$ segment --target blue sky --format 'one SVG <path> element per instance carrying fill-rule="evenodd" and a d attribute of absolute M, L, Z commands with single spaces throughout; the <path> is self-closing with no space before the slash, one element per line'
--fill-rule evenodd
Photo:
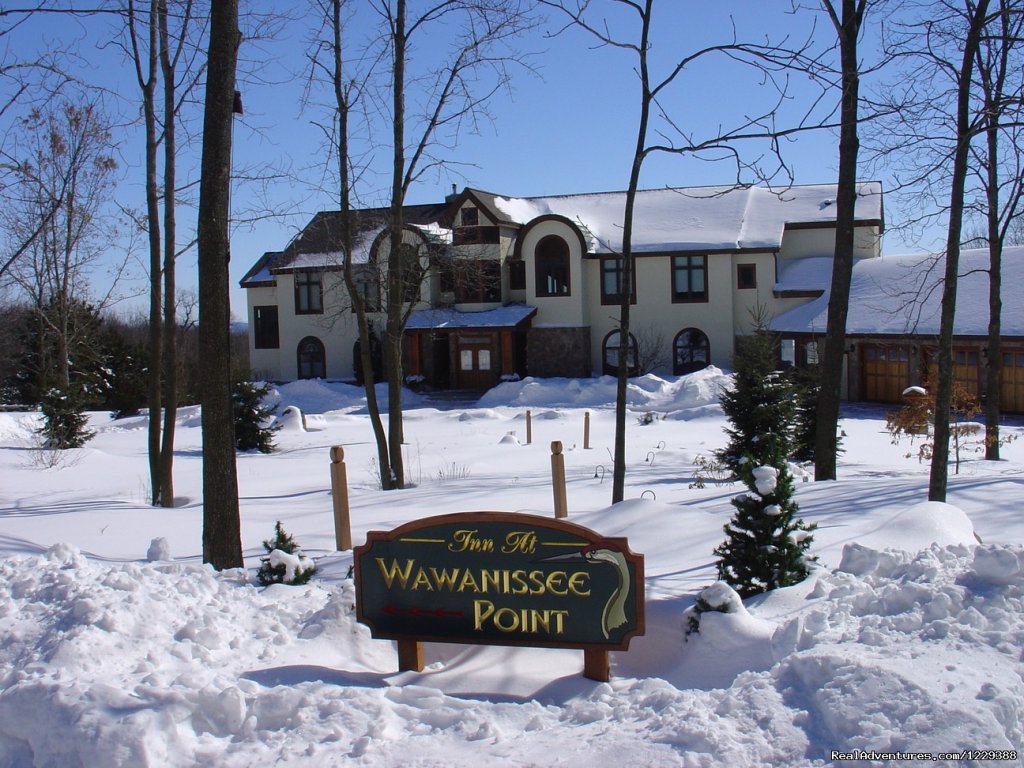
<path fill-rule="evenodd" d="M 517 43 L 533 71 L 515 68 L 512 89 L 490 101 L 490 117 L 475 133 L 464 132 L 445 156 L 459 163 L 427 176 L 410 191 L 409 202 L 438 201 L 456 184 L 519 196 L 615 190 L 626 187 L 636 132 L 638 89 L 634 57 L 625 51 L 594 47 L 593 39 L 575 28 L 553 35 L 562 24 L 550 19 Z M 324 114 L 300 104 L 308 68 L 305 60 L 312 17 L 287 6 L 298 17 L 278 26 L 270 39 L 243 43 L 240 82 L 246 113 L 235 127 L 235 166 L 242 173 L 289 171 L 266 185 L 238 182 L 233 197 L 239 216 L 248 217 L 256 208 L 276 210 L 280 215 L 235 225 L 232 241 L 232 277 L 235 283 L 264 251 L 281 249 L 316 210 L 338 207 L 321 182 L 324 152 L 316 123 Z M 822 14 L 807 10 L 792 14 L 788 2 L 662 0 L 656 7 L 652 57 L 655 78 L 682 55 L 729 38 L 734 23 L 740 40 L 803 40 L 817 23 L 818 45 L 832 40 L 832 29 Z M 666 95 L 663 104 L 680 126 L 706 136 L 766 107 L 776 96 L 757 74 L 721 59 L 688 71 Z M 56 20 L 52 17 L 18 35 L 20 46 L 52 46 L 72 35 L 83 51 L 83 78 L 107 86 L 107 108 L 126 122 L 134 115 L 137 86 L 123 57 L 112 44 L 114 19 Z M 644 188 L 729 183 L 736 177 L 731 165 L 656 155 L 647 160 L 640 183 Z M 783 151 L 796 183 L 822 183 L 836 179 L 836 136 L 824 130 L 787 143 Z M 386 126 L 379 122 L 360 131 L 368 163 L 358 192 L 364 205 L 387 205 L 389 150 Z M 143 146 L 141 126 L 129 124 L 117 132 L 125 176 L 117 192 L 120 204 L 142 207 L 141 160 Z M 439 30 L 419 41 L 410 64 L 413 73 L 434 68 L 447 39 Z M 367 13 L 368 0 L 359 0 L 346 32 L 356 47 L 373 34 L 375 18 Z M 794 97 L 785 103 L 786 119 L 792 119 L 817 93 L 799 74 L 791 80 Z M 178 280 L 184 286 L 195 284 L 195 253 L 181 259 Z M 236 287 L 232 295 L 233 312 L 245 319 L 245 293 Z M 610 28 L 630 36 L 628 18 L 609 16 Z M 183 225 L 194 220 L 194 210 L 181 211 Z M 764 149 L 753 146 L 742 149 L 748 159 Z M 830 95 L 825 103 L 829 108 L 838 96 Z M 894 250 L 910 249 L 900 242 Z"/>

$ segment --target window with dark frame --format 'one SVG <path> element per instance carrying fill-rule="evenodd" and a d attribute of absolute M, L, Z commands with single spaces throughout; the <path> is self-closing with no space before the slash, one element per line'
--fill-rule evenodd
<path fill-rule="evenodd" d="M 259 349 L 279 349 L 279 332 L 278 309 L 277 305 L 268 305 L 253 307 L 254 331 L 254 348 Z"/>
<path fill-rule="evenodd" d="M 624 278 L 624 260 L 620 258 L 603 258 L 600 263 L 601 275 L 600 281 L 601 289 L 601 305 L 617 305 L 621 303 L 621 295 Z M 634 266 L 630 304 L 636 304 L 637 298 L 635 272 L 635 260 Z"/>
<path fill-rule="evenodd" d="M 510 290 L 525 290 L 526 286 L 526 277 L 525 262 L 521 259 L 511 259 L 507 261 L 509 273 L 509 286 Z"/>
<path fill-rule="evenodd" d="M 295 314 L 323 314 L 323 289 L 322 272 L 318 270 L 301 270 L 294 273 Z"/>
<path fill-rule="evenodd" d="M 704 302 L 708 301 L 707 282 L 707 257 L 703 255 L 697 256 L 672 256 L 672 296 L 673 302 Z"/>
<path fill-rule="evenodd" d="M 741 290 L 748 289 L 757 289 L 756 268 L 756 264 L 750 263 L 746 264 L 737 264 L 737 289 Z"/>
<path fill-rule="evenodd" d="M 465 207 L 461 209 L 461 225 L 467 227 L 474 227 L 479 225 L 479 210 L 474 207 Z"/>
<path fill-rule="evenodd" d="M 673 375 L 685 375 L 706 368 L 711 362 L 709 339 L 704 332 L 696 328 L 686 328 L 678 333 L 673 342 Z"/>
<path fill-rule="evenodd" d="M 356 272 L 354 276 L 356 287 L 366 312 L 378 312 L 381 308 L 381 294 L 379 276 L 375 264 L 371 264 Z"/>
<path fill-rule="evenodd" d="M 536 295 L 540 297 L 566 297 L 571 295 L 570 276 L 569 247 L 565 240 L 555 235 L 550 235 L 541 239 L 535 250 L 535 261 Z"/>
<path fill-rule="evenodd" d="M 456 269 L 456 303 L 496 303 L 501 301 L 501 265 L 497 260 L 482 259 L 480 260 L 459 260 Z"/>

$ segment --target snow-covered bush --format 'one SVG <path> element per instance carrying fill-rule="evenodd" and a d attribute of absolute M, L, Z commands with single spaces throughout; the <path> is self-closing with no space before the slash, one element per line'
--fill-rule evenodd
<path fill-rule="evenodd" d="M 45 442 L 44 448 L 61 450 L 81 447 L 93 437 L 95 433 L 87 429 L 88 417 L 85 413 L 85 405 L 83 399 L 71 393 L 53 388 L 45 394 L 40 405 L 45 424 L 38 430 Z"/>
<path fill-rule="evenodd" d="M 268 555 L 260 560 L 262 564 L 257 573 L 257 581 L 264 586 L 280 583 L 295 585 L 307 583 L 316 572 L 316 565 L 304 555 L 292 536 L 283 529 L 281 522 L 277 521 L 275 525 L 275 537 L 262 543 Z"/>

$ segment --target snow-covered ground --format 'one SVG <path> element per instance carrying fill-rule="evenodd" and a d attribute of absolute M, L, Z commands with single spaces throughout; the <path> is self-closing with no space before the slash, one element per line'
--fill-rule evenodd
<path fill-rule="evenodd" d="M 711 482 L 693 489 L 694 461 L 725 444 L 716 393 L 726 377 L 713 369 L 684 378 L 643 377 L 631 386 L 626 502 L 611 507 L 612 379 L 527 381 L 503 384 L 472 406 L 439 407 L 410 393 L 406 422 L 408 490 L 384 493 L 376 488 L 373 443 L 360 390 L 339 384 L 301 382 L 279 387 L 281 405 L 301 409 L 278 434 L 279 452 L 238 456 L 245 570 L 217 574 L 201 564 L 201 460 L 198 410 L 180 411 L 175 469 L 176 508 L 149 508 L 144 417 L 116 421 L 94 414 L 95 439 L 47 468 L 49 456 L 35 448 L 36 414 L 0 415 L 0 766 L 449 766 L 771 766 L 900 764 L 879 753 L 995 751 L 1007 760 L 944 759 L 936 764 L 1021 765 L 1024 734 L 1024 440 L 1004 447 L 1005 461 L 989 464 L 972 453 L 950 485 L 949 505 L 925 503 L 928 467 L 905 455 L 916 447 L 891 445 L 880 408 L 847 407 L 839 481 L 797 485 L 801 516 L 818 525 L 812 550 L 821 565 L 804 584 L 748 601 L 743 612 L 705 615 L 700 634 L 684 638 L 684 611 L 714 578 L 713 556 L 740 486 Z M 581 651 L 427 644 L 423 673 L 398 673 L 394 643 L 375 639 L 354 619 L 350 553 L 334 552 L 329 447 L 345 448 L 355 540 L 423 516 L 471 509 L 551 514 L 550 442 L 565 446 L 570 519 L 608 536 L 625 536 L 645 558 L 647 632 L 624 653 L 613 653 L 610 684 L 584 679 Z M 307 586 L 258 588 L 253 575 L 278 519 L 320 567 Z M 591 449 L 583 449 L 584 411 L 591 412 Z M 533 443 L 526 445 L 526 410 L 532 410 Z"/>

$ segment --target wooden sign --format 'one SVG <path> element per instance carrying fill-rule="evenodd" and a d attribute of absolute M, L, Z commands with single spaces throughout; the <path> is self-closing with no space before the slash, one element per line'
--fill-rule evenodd
<path fill-rule="evenodd" d="M 644 590 L 643 557 L 630 551 L 625 538 L 607 538 L 582 526 L 551 518 L 514 513 L 467 512 L 420 519 L 388 532 L 369 532 L 366 543 L 354 550 L 357 620 L 369 626 L 374 637 L 399 640 L 402 668 L 416 668 L 422 653 L 407 644 L 420 641 L 578 648 L 603 651 L 627 649 L 631 638 L 644 633 Z"/>

